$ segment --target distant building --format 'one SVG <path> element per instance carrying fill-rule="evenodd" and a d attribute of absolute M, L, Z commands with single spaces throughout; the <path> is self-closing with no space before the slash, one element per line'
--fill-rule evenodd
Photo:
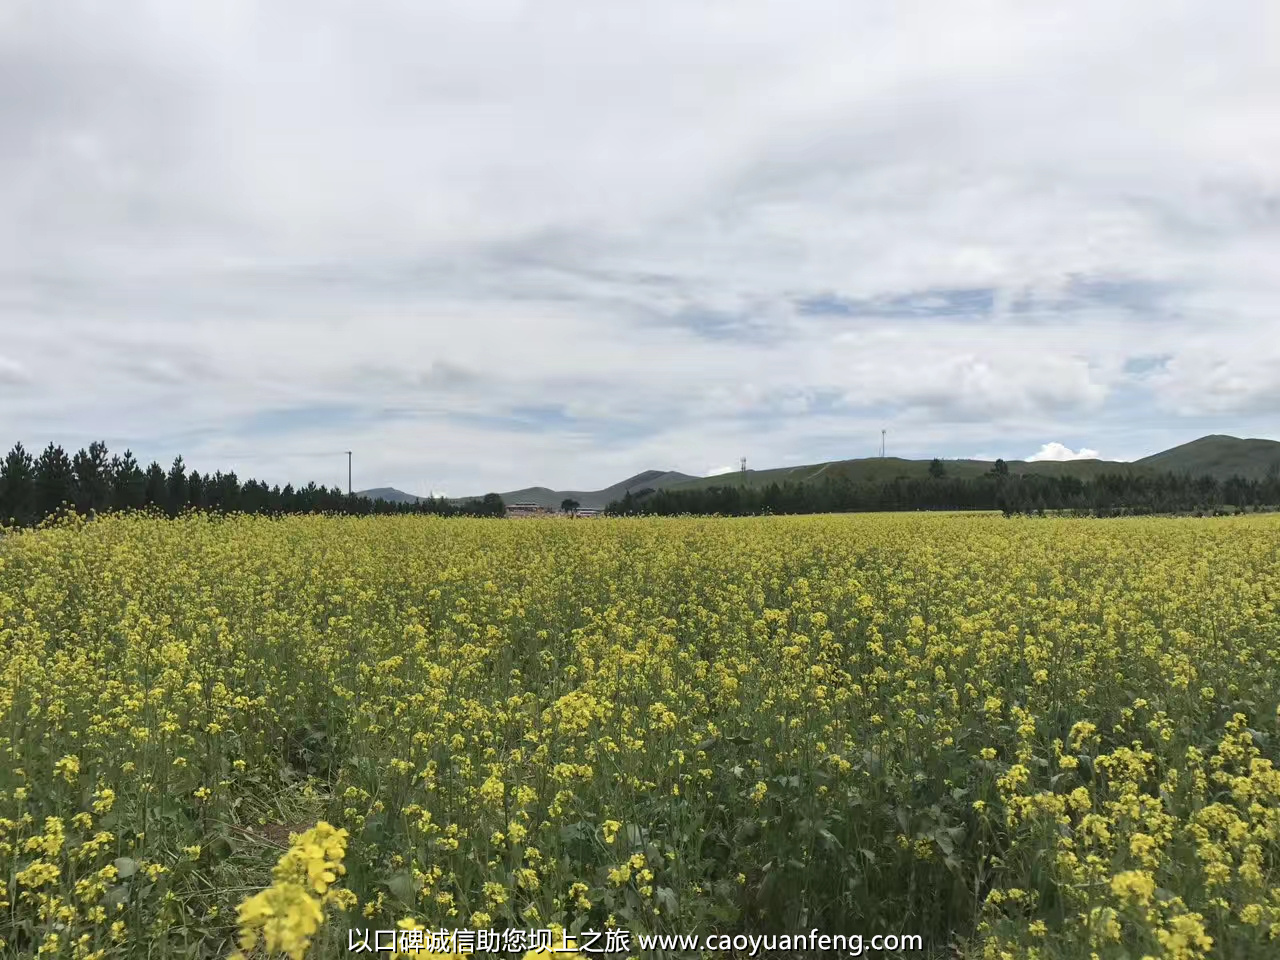
<path fill-rule="evenodd" d="M 605 512 L 601 508 L 579 507 L 575 512 L 576 516 L 581 517 L 594 517 L 602 515 Z"/>

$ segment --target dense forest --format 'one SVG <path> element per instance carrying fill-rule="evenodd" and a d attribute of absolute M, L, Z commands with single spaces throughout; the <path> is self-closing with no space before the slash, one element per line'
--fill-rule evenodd
<path fill-rule="evenodd" d="M 754 488 L 729 485 L 687 490 L 667 489 L 630 494 L 610 504 L 605 512 L 614 515 L 656 515 L 701 514 L 740 515 L 919 510 L 1002 510 L 1006 515 L 1065 511 L 1096 516 L 1178 513 L 1217 513 L 1280 506 L 1280 472 L 1273 470 L 1261 481 L 1234 477 L 1222 482 L 1213 477 L 1142 473 L 1103 475 L 1091 480 L 1070 476 L 1011 475 L 1005 462 L 997 460 L 989 474 L 967 479 L 948 477 L 942 461 L 934 460 L 927 477 L 875 481 L 828 478 L 818 482 L 772 484 Z"/>
<path fill-rule="evenodd" d="M 153 508 L 175 515 L 187 509 L 268 514 L 327 512 L 349 514 L 424 514 L 504 517 L 505 505 L 496 493 L 458 505 L 442 498 L 426 498 L 414 503 L 397 503 L 351 495 L 313 482 L 301 487 L 271 485 L 252 479 L 240 480 L 234 472 L 203 474 L 186 468 L 180 455 L 167 471 L 156 461 L 144 469 L 127 449 L 122 455 L 110 455 L 105 443 L 97 442 L 71 456 L 52 443 L 36 458 L 18 442 L 0 464 L 0 525 L 30 526 L 69 507 L 83 515 L 100 511 Z"/>

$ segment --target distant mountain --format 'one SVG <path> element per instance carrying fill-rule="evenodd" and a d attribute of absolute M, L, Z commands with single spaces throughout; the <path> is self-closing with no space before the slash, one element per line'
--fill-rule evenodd
<path fill-rule="evenodd" d="M 603 489 L 592 491 L 570 490 L 554 490 L 540 486 L 530 487 L 499 493 L 505 503 L 532 503 L 558 511 L 564 499 L 575 499 L 581 507 L 601 509 L 611 502 L 622 498 L 630 489 L 634 494 L 646 489 L 656 490 L 698 479 L 692 476 L 674 471 L 646 470 Z M 456 502 L 471 498 L 457 498 Z"/>
<path fill-rule="evenodd" d="M 922 478 L 928 475 L 931 460 L 911 460 L 893 457 L 853 459 L 774 469 L 739 471 L 695 479 L 671 486 L 675 490 L 688 490 L 719 486 L 742 486 L 753 488 L 775 483 L 820 482 L 826 478 L 859 481 L 888 481 L 898 478 Z M 1060 476 L 1067 475 L 1086 479 L 1105 473 L 1145 472 L 1146 468 L 1126 462 L 1084 459 L 1068 461 L 1007 461 L 1011 473 Z M 962 478 L 976 477 L 991 471 L 994 462 L 964 459 L 942 461 L 947 476 Z"/>
<path fill-rule="evenodd" d="M 428 500 L 429 498 L 405 492 L 393 487 L 379 487 L 354 492 L 356 496 L 367 497 L 371 499 L 380 499 L 394 503 L 415 503 Z M 474 498 L 446 498 L 457 505 L 472 499 L 480 499 L 479 495 Z"/>
<path fill-rule="evenodd" d="M 1243 439 L 1225 435 L 1209 435 L 1135 461 L 1141 465 L 1162 472 L 1197 475 L 1212 475 L 1222 480 L 1235 474 L 1250 479 L 1263 479 L 1271 469 L 1280 470 L 1280 441 L 1259 438 Z"/>
<path fill-rule="evenodd" d="M 381 487 L 358 491 L 356 491 L 356 496 L 367 497 L 374 500 L 379 499 L 396 503 L 415 503 L 425 498 L 410 494 L 392 487 Z"/>
<path fill-rule="evenodd" d="M 1221 481 L 1235 475 L 1253 479 L 1262 479 L 1269 469 L 1280 469 L 1280 441 L 1213 435 L 1132 462 L 1085 459 L 1062 461 L 1007 461 L 1011 473 L 1047 476 L 1071 476 L 1087 479 L 1103 474 L 1172 472 L 1214 476 Z M 825 477 L 877 481 L 927 476 L 931 460 L 890 458 L 863 458 L 773 469 L 740 471 L 692 480 L 671 486 L 675 490 L 725 486 L 759 487 L 774 483 L 820 481 Z M 965 460 L 942 460 L 947 475 L 962 478 L 974 477 L 991 471 L 991 461 Z"/>
<path fill-rule="evenodd" d="M 772 483 L 822 481 L 823 477 L 878 481 L 927 476 L 931 460 L 888 457 L 850 459 L 790 467 L 730 472 L 708 477 L 697 477 L 673 471 L 647 470 L 597 491 L 553 490 L 539 485 L 500 493 L 505 503 L 527 502 L 557 510 L 564 499 L 575 499 L 581 507 L 602 508 L 631 491 L 636 494 L 646 489 L 696 489 L 717 486 L 761 487 Z M 1087 459 L 1064 461 L 1007 461 L 1011 473 L 1050 476 L 1074 476 L 1085 480 L 1106 473 L 1144 473 L 1167 472 L 1212 475 L 1223 481 L 1233 475 L 1260 480 L 1272 469 L 1280 469 L 1280 441 L 1265 439 L 1243 439 L 1222 435 L 1212 435 L 1130 462 Z M 991 461 L 962 459 L 942 461 L 948 476 L 963 478 L 979 476 L 992 470 Z M 363 495 L 398 502 L 413 502 L 423 499 L 388 486 L 359 492 Z M 452 498 L 456 504 L 474 498 Z"/>

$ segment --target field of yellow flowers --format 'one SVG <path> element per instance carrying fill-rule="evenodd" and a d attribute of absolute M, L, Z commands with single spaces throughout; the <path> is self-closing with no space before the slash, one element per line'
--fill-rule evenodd
<path fill-rule="evenodd" d="M 0 540 L 0 956 L 174 958 L 261 954 L 267 944 L 316 957 L 347 955 L 348 928 L 619 927 L 635 932 L 921 933 L 931 955 L 1006 958 L 1280 957 L 1280 616 L 1280 521 L 1275 518 L 1085 520 L 956 515 L 512 522 L 423 518 L 155 518 L 139 515 L 70 521 Z"/>

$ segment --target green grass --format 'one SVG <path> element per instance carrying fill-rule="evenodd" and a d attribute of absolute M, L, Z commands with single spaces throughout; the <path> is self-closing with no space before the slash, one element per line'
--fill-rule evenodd
<path fill-rule="evenodd" d="M 698 479 L 668 487 L 672 491 L 702 489 L 719 486 L 742 486 L 757 488 L 772 484 L 822 482 L 826 478 L 860 481 L 888 481 L 898 478 L 922 478 L 928 476 L 930 461 L 888 457 L 855 459 L 764 470 L 749 470 L 744 474 L 738 471 Z M 1010 473 L 1090 478 L 1105 473 L 1146 472 L 1148 468 L 1125 462 L 1093 460 L 1061 461 L 1009 461 Z M 969 479 L 989 473 L 993 466 L 991 461 L 967 460 L 943 460 L 947 476 Z"/>
<path fill-rule="evenodd" d="M 1244 439 L 1221 435 L 1210 435 L 1136 461 L 1140 465 L 1157 470 L 1196 475 L 1213 475 L 1223 480 L 1235 474 L 1250 479 L 1263 479 L 1271 469 L 1280 469 L 1280 441 L 1258 438 Z"/>

